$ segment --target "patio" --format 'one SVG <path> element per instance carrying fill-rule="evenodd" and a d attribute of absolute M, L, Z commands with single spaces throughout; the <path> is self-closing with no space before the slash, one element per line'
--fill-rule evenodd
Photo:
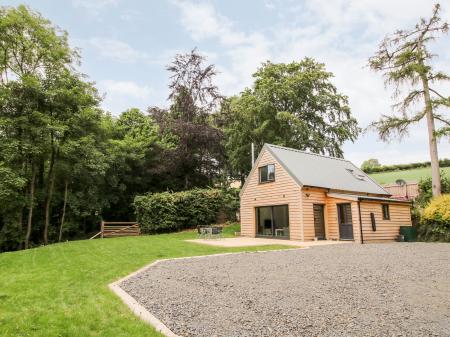
<path fill-rule="evenodd" d="M 342 244 L 347 244 L 352 242 L 346 241 L 334 241 L 330 240 L 308 241 L 301 241 L 278 239 L 259 238 L 243 237 L 237 237 L 235 238 L 205 239 L 200 239 L 186 240 L 186 241 L 200 244 L 204 244 L 212 246 L 227 247 L 244 247 L 253 246 L 276 245 L 280 245 L 291 246 L 301 248 L 329 245 Z"/>

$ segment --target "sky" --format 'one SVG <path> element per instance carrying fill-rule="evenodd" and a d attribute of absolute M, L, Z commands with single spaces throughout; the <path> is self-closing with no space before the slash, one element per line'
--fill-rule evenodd
<path fill-rule="evenodd" d="M 420 17 L 430 15 L 434 1 L 430 0 L 224 0 L 197 1 L 191 0 L 44 0 L 13 1 L 2 0 L 0 4 L 14 6 L 23 3 L 38 11 L 68 33 L 71 45 L 80 49 L 82 58 L 80 68 L 104 95 L 103 108 L 115 115 L 133 106 L 144 110 L 150 106 L 168 106 L 168 74 L 165 68 L 177 53 L 185 53 L 196 47 L 220 71 L 215 81 L 224 95 L 233 95 L 252 85 L 252 75 L 264 61 L 290 62 L 310 56 L 325 65 L 335 76 L 333 81 L 340 92 L 348 96 L 352 112 L 363 129 L 383 114 L 392 114 L 392 88 L 385 88 L 382 76 L 367 68 L 367 59 L 374 54 L 382 38 L 398 29 L 412 28 Z M 358 165 L 368 158 L 378 158 L 383 165 L 429 160 L 426 124 L 423 122 L 412 128 L 409 137 L 387 143 L 381 142 L 373 131 L 363 133 L 354 143 L 344 143 L 344 156 Z M 450 36 L 444 36 L 429 47 L 439 56 L 434 62 L 439 69 L 450 74 Z M 450 158 L 450 144 L 448 139 L 442 139 L 439 144 L 439 157 Z M 450 22 L 450 0 L 442 0 L 442 18 Z M 443 88 L 446 95 L 450 95 L 450 84 Z"/>

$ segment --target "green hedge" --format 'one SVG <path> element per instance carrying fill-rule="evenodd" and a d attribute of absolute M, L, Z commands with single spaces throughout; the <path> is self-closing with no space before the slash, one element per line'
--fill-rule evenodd
<path fill-rule="evenodd" d="M 233 221 L 239 205 L 238 189 L 223 190 L 219 189 L 194 189 L 189 191 L 175 192 L 151 193 L 144 195 L 135 197 L 134 204 L 136 218 L 144 233 L 154 233 L 171 232 L 189 228 L 194 228 L 199 225 L 207 225 L 215 223 L 220 212 L 224 212 L 227 220 Z"/>
<path fill-rule="evenodd" d="M 392 165 L 385 165 L 377 167 L 373 167 L 365 168 L 363 170 L 364 172 L 369 174 L 372 173 L 387 172 L 405 170 L 416 169 L 414 168 L 430 167 L 431 163 L 429 162 L 421 162 L 417 163 L 404 164 Z M 450 159 L 441 159 L 443 160 L 439 160 L 439 166 L 442 167 L 450 167 Z"/>

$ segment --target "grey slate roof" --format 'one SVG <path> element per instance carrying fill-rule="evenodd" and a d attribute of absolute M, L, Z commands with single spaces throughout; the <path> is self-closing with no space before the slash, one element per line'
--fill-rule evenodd
<path fill-rule="evenodd" d="M 267 148 L 269 151 L 297 182 L 303 186 L 320 187 L 329 189 L 353 192 L 389 195 L 385 190 L 361 170 L 349 161 L 345 159 L 325 156 L 270 144 L 265 144 L 264 148 Z"/>

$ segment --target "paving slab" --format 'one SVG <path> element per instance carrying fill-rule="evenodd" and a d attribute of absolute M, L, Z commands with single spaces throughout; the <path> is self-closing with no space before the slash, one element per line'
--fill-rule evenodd
<path fill-rule="evenodd" d="M 195 243 L 204 244 L 212 246 L 227 247 L 245 247 L 254 246 L 277 245 L 284 245 L 298 247 L 310 247 L 328 245 L 341 244 L 350 243 L 350 241 L 337 241 L 329 240 L 307 241 L 286 240 L 282 239 L 251 238 L 249 237 L 238 237 L 234 238 L 208 239 L 198 239 L 186 240 L 186 241 Z"/>

